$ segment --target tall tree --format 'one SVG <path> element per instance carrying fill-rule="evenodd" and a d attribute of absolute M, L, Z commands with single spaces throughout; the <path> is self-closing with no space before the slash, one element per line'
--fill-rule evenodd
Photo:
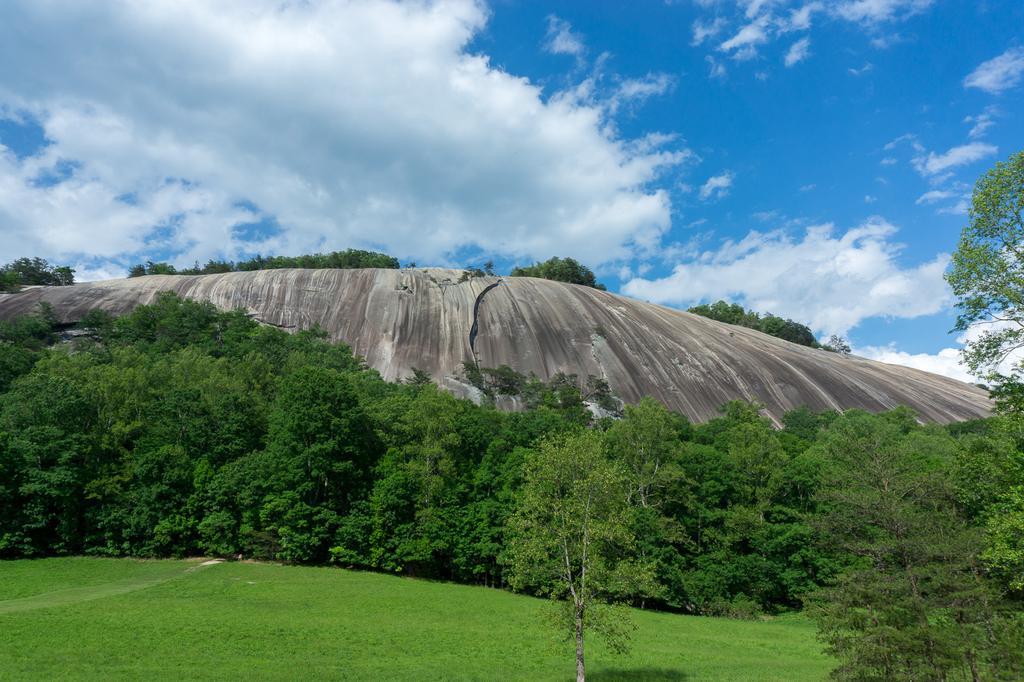
<path fill-rule="evenodd" d="M 1006 372 L 999 367 L 1011 353 L 1024 347 L 1024 150 L 999 163 L 978 180 L 973 193 L 968 222 L 952 260 L 952 267 L 946 277 L 956 297 L 959 313 L 955 329 L 962 331 L 979 328 L 982 332 L 969 340 L 963 351 L 963 360 L 973 372 L 985 375 L 996 388 L 996 397 L 1001 407 L 1013 411 L 1024 410 L 1023 369 L 1019 362 Z"/>
<path fill-rule="evenodd" d="M 621 467 L 607 458 L 602 434 L 588 431 L 557 436 L 543 441 L 525 462 L 525 478 L 510 525 L 509 561 L 513 586 L 565 600 L 557 622 L 575 640 L 577 681 L 585 680 L 585 636 L 588 627 L 602 634 L 613 648 L 622 648 L 626 641 L 625 623 L 615 611 L 600 607 L 621 591 L 621 585 L 646 581 L 647 577 L 637 565 L 625 559 L 634 540 L 631 533 L 625 490 L 625 475 Z"/>

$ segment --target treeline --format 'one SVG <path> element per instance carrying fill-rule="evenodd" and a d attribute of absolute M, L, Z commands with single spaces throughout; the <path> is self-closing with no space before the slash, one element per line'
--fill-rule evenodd
<path fill-rule="evenodd" d="M 354 249 L 293 256 L 256 256 L 249 259 L 236 261 L 217 259 L 208 260 L 204 266 L 197 261 L 190 268 L 179 268 L 168 262 L 151 260 L 131 266 L 128 276 L 132 278 L 150 275 L 200 275 L 288 268 L 315 269 L 353 269 L 368 268 L 397 269 L 401 266 L 398 259 L 385 253 Z M 40 258 L 20 258 L 0 268 L 0 292 L 13 292 L 23 285 L 38 285 L 61 286 L 74 284 L 74 269 L 64 266 L 55 266 Z M 606 287 L 597 281 L 591 270 L 574 259 L 554 257 L 549 260 L 513 269 L 510 276 L 535 277 L 587 286 L 604 291 Z M 483 266 L 472 265 L 465 267 L 462 282 L 474 277 L 496 276 L 493 261 L 487 261 Z M 409 263 L 407 267 L 416 267 L 416 263 Z"/>
<path fill-rule="evenodd" d="M 210 260 L 201 267 L 197 261 L 192 268 L 179 269 L 169 263 L 148 261 L 144 264 L 138 264 L 131 267 L 128 277 L 136 277 L 148 275 L 199 275 L 243 271 L 292 268 L 315 269 L 346 269 L 375 268 L 396 269 L 400 267 L 398 259 L 383 253 L 354 249 L 339 251 L 293 256 L 272 256 L 266 257 L 259 255 L 247 260 L 236 261 L 220 260 Z"/>
<path fill-rule="evenodd" d="M 0 267 L 0 292 L 17 292 L 22 286 L 35 285 L 58 286 L 67 286 L 73 284 L 75 270 L 67 266 L 58 266 L 50 264 L 47 260 L 39 258 L 20 258 Z"/>
<path fill-rule="evenodd" d="M 762 315 L 739 305 L 720 300 L 712 304 L 703 304 L 689 308 L 688 312 L 721 322 L 742 326 L 801 345 L 849 355 L 851 348 L 844 338 L 833 335 L 824 345 L 818 342 L 810 328 L 803 324 L 769 313 Z"/>

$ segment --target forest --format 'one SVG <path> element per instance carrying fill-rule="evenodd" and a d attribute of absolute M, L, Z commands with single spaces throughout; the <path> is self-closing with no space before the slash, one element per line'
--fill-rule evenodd
<path fill-rule="evenodd" d="M 608 566 L 630 566 L 629 580 L 606 580 L 596 595 L 603 601 L 671 611 L 750 618 L 804 608 L 814 615 L 833 652 L 884 671 L 920 665 L 1015 670 L 1024 640 L 1020 616 L 1024 569 L 1024 426 L 1013 414 L 946 426 L 921 425 L 905 407 L 882 414 L 791 411 L 777 429 L 751 403 L 729 402 L 712 421 L 695 425 L 649 398 L 624 408 L 620 418 L 596 418 L 583 398 L 589 381 L 563 376 L 549 383 L 527 377 L 529 408 L 511 413 L 451 397 L 418 371 L 404 383 L 389 383 L 316 329 L 292 334 L 258 324 L 240 311 L 226 312 L 168 294 L 118 319 L 95 310 L 74 330 L 59 329 L 50 310 L 0 324 L 0 542 L 0 558 L 78 555 L 161 557 L 208 555 L 343 566 L 559 596 L 558 576 L 518 571 L 525 479 L 550 452 L 585 446 L 615 471 L 611 490 L 623 523 L 621 537 L 603 547 Z M 480 371 L 501 387 L 507 371 Z"/>

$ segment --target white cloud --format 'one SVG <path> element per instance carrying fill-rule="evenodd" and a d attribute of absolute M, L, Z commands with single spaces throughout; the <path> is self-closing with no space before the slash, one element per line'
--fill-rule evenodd
<path fill-rule="evenodd" d="M 545 49 L 552 54 L 562 54 L 580 57 L 585 53 L 585 46 L 581 37 L 573 32 L 570 23 L 554 15 L 548 15 L 547 20 L 547 28 Z"/>
<path fill-rule="evenodd" d="M 800 191 L 803 192 L 808 192 L 813 190 L 816 188 L 816 184 L 812 183 L 808 184 L 807 184 L 800 187 Z"/>
<path fill-rule="evenodd" d="M 954 192 L 942 190 L 933 190 L 925 193 L 916 200 L 916 205 L 931 204 L 955 196 Z"/>
<path fill-rule="evenodd" d="M 810 39 L 806 37 L 795 42 L 790 48 L 786 54 L 784 59 L 784 63 L 787 68 L 791 67 L 807 58 L 810 53 Z"/>
<path fill-rule="evenodd" d="M 898 159 L 891 157 L 885 157 L 880 161 L 881 165 L 885 166 L 889 166 L 894 165 L 898 163 Z"/>
<path fill-rule="evenodd" d="M 728 195 L 734 180 L 734 173 L 727 171 L 722 174 L 710 177 L 700 188 L 698 194 L 700 199 L 705 201 L 711 198 L 721 199 Z"/>
<path fill-rule="evenodd" d="M 708 250 L 687 262 L 677 264 L 671 274 L 659 279 L 634 278 L 623 287 L 624 293 L 658 303 L 684 305 L 721 299 L 740 300 L 757 311 L 768 311 L 808 323 L 816 332 L 845 334 L 864 319 L 882 316 L 908 318 L 937 313 L 949 305 L 950 297 L 943 276 L 949 257 L 945 253 L 915 267 L 902 267 L 898 260 L 901 246 L 891 240 L 897 229 L 883 219 L 877 217 L 837 237 L 831 224 L 809 227 L 799 240 L 782 230 L 765 233 L 753 231 L 738 242 L 726 241 L 716 250 Z"/>
<path fill-rule="evenodd" d="M 964 197 L 961 197 L 956 204 L 938 209 L 937 213 L 951 215 L 967 215 L 970 207 L 968 198 Z"/>
<path fill-rule="evenodd" d="M 983 137 L 989 128 L 995 125 L 995 119 L 996 109 L 992 107 L 987 107 L 982 113 L 975 116 L 966 116 L 963 123 L 973 124 L 969 132 L 968 136 L 972 139 Z"/>
<path fill-rule="evenodd" d="M 1024 77 L 1024 46 L 1009 49 L 997 57 L 982 63 L 970 74 L 964 80 L 964 86 L 970 88 L 977 88 L 993 94 L 998 94 L 1017 86 Z"/>
<path fill-rule="evenodd" d="M 738 4 L 746 6 L 744 13 L 747 19 L 752 19 L 761 14 L 764 9 L 769 8 L 772 4 L 776 4 L 779 0 L 738 0 Z"/>
<path fill-rule="evenodd" d="M 782 32 L 810 30 L 812 17 L 815 12 L 823 11 L 824 7 L 821 2 L 810 2 L 798 8 L 794 8 L 790 10 L 789 17 L 781 22 L 780 31 Z"/>
<path fill-rule="evenodd" d="M 721 17 L 717 17 L 709 22 L 703 22 L 699 20 L 695 20 L 692 26 L 692 35 L 691 46 L 698 46 L 708 39 L 715 37 L 723 30 L 727 23 L 725 19 Z"/>
<path fill-rule="evenodd" d="M 858 68 L 848 68 L 848 73 L 853 76 L 858 77 L 873 70 L 873 64 L 869 62 Z"/>
<path fill-rule="evenodd" d="M 891 151 L 904 142 L 909 143 L 916 152 L 923 152 L 924 148 L 919 141 L 916 135 L 909 133 L 897 137 L 884 146 L 885 151 Z"/>
<path fill-rule="evenodd" d="M 979 341 L 987 332 L 995 332 L 1008 327 L 1014 323 L 993 322 L 995 323 L 980 323 L 973 325 L 956 337 L 956 346 L 942 349 L 935 353 L 925 353 L 911 354 L 897 349 L 896 345 L 859 347 L 854 349 L 855 354 L 871 359 L 917 368 L 971 383 L 977 382 L 981 378 L 971 374 L 966 366 L 960 363 L 962 349 L 967 343 Z M 995 368 L 1001 374 L 1010 374 L 1024 359 L 1024 349 L 1017 349 L 1010 352 Z"/>
<path fill-rule="evenodd" d="M 691 46 L 699 46 L 728 30 L 727 38 L 718 44 L 718 50 L 728 53 L 736 61 L 750 60 L 758 56 L 761 46 L 793 32 L 810 31 L 816 14 L 822 13 L 834 18 L 859 24 L 874 47 L 885 48 L 903 39 L 891 29 L 891 24 L 908 18 L 924 11 L 933 5 L 935 0 L 735 0 L 735 3 L 695 1 L 697 5 L 714 11 L 714 15 L 693 21 Z M 808 44 L 799 42 L 790 46 L 785 59 L 787 66 L 792 66 L 806 57 Z M 862 75 L 874 67 L 868 62 L 862 68 L 848 68 L 850 74 L 856 76 Z M 726 8 L 732 4 L 737 10 L 730 18 Z M 764 77 L 763 70 L 755 74 Z"/>
<path fill-rule="evenodd" d="M 711 55 L 708 55 L 704 58 L 709 65 L 709 77 L 715 79 L 722 79 L 726 77 L 727 71 L 725 66 Z"/>
<path fill-rule="evenodd" d="M 668 74 L 662 73 L 652 73 L 640 78 L 623 80 L 614 91 L 610 100 L 613 110 L 623 103 L 628 102 L 643 102 L 651 97 L 664 94 L 672 88 L 675 82 L 674 78 Z"/>
<path fill-rule="evenodd" d="M 769 17 L 762 16 L 741 28 L 736 35 L 720 44 L 719 49 L 726 52 L 735 51 L 734 58 L 745 59 L 756 55 L 756 46 L 768 42 L 768 33 Z"/>
<path fill-rule="evenodd" d="M 874 203 L 877 201 L 877 197 L 876 197 L 872 195 L 865 195 L 863 199 L 864 203 L 865 203 L 869 204 Z"/>
<path fill-rule="evenodd" d="M 999 149 L 992 145 L 978 142 L 974 142 L 952 148 L 942 154 L 937 154 L 933 152 L 915 157 L 912 161 L 915 168 L 922 176 L 934 176 L 953 168 L 972 163 L 997 153 Z"/>
<path fill-rule="evenodd" d="M 839 3 L 835 8 L 836 14 L 845 20 L 872 25 L 897 20 L 901 20 L 925 10 L 933 4 L 935 0 L 850 0 Z"/>
<path fill-rule="evenodd" d="M 468 46 L 486 26 L 487 10 L 474 0 L 402 2 L 281 2 L 277 0 L 151 0 L 146 3 L 7 0 L 0 28 L 0 62 L 19 67 L 0 70 L 0 110 L 24 112 L 40 122 L 52 143 L 39 158 L 0 158 L 0 261 L 27 253 L 50 257 L 67 254 L 71 262 L 102 262 L 168 250 L 179 264 L 249 251 L 296 253 L 346 247 L 383 248 L 402 258 L 439 262 L 463 247 L 533 259 L 568 252 L 591 264 L 613 261 L 656 247 L 671 221 L 669 193 L 656 187 L 661 171 L 686 159 L 686 152 L 653 145 L 661 138 L 622 139 L 605 104 L 582 100 L 573 93 L 543 93 L 540 87 L 496 67 Z M 50 187 L 33 181 L 40 174 L 57 174 L 73 161 L 65 179 Z M 635 96 L 661 88 L 658 80 L 622 85 Z M 265 218 L 280 226 L 255 237 L 245 225 Z"/>
<path fill-rule="evenodd" d="M 909 367 L 945 376 L 965 382 L 972 383 L 977 381 L 960 362 L 960 350 L 956 348 L 945 348 L 934 354 L 922 353 L 914 354 L 898 350 L 893 344 L 886 346 L 876 346 L 858 347 L 853 350 L 856 355 L 885 363 Z"/>

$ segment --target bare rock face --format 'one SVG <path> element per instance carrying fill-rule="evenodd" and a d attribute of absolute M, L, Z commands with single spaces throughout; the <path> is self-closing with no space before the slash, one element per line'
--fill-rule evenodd
<path fill-rule="evenodd" d="M 804 405 L 816 410 L 860 408 L 875 412 L 907 404 L 924 419 L 943 423 L 988 415 L 992 406 L 985 390 L 927 372 L 803 347 L 748 329 L 589 288 L 539 279 L 483 277 L 460 281 L 463 271 L 435 269 L 301 270 L 291 269 L 195 276 L 153 276 L 58 287 L 30 287 L 17 294 L 0 295 L 0 320 L 32 312 L 40 301 L 50 303 L 62 323 L 75 323 L 91 309 L 103 309 L 116 315 L 153 301 L 160 291 L 172 291 L 189 299 L 209 301 L 221 309 L 243 309 L 260 322 L 288 329 L 303 329 L 319 324 L 333 339 L 343 341 L 389 381 L 405 378 L 414 367 L 429 372 L 439 384 L 460 395 L 472 397 L 473 389 L 460 379 L 463 361 L 477 361 L 483 367 L 507 366 L 546 379 L 559 372 L 605 377 L 615 394 L 629 403 L 649 395 L 698 422 L 717 416 L 720 405 L 732 399 L 757 400 L 776 423 L 787 410 Z"/>

